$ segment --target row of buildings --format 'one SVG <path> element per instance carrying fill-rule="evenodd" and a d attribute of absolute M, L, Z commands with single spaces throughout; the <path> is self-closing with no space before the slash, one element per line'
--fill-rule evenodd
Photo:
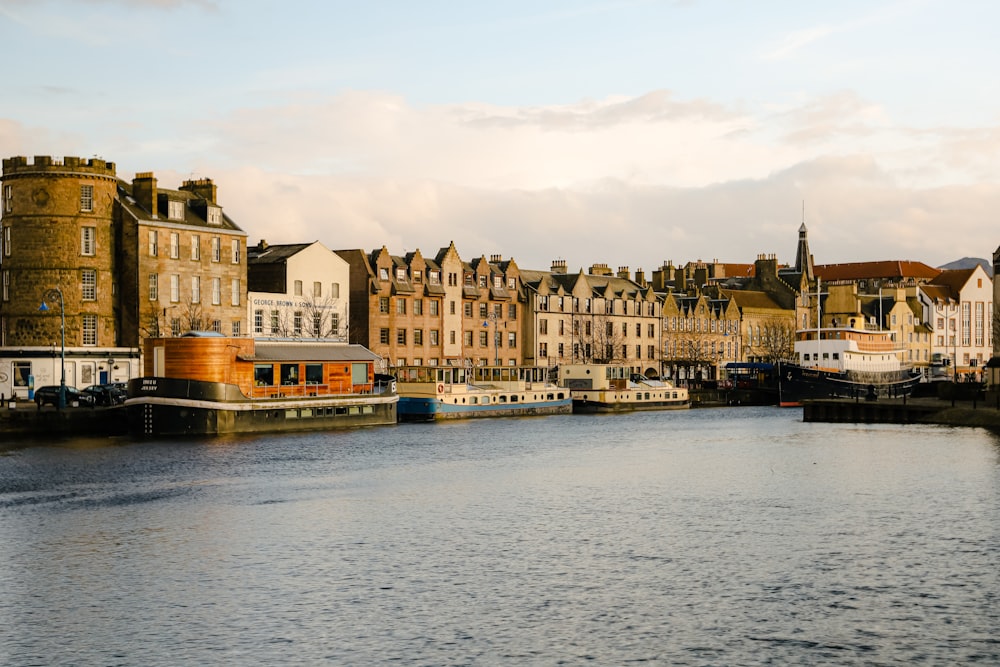
<path fill-rule="evenodd" d="M 906 360 L 925 369 L 929 376 L 940 369 L 975 376 L 993 354 L 993 284 L 983 267 L 945 272 L 914 261 L 814 265 L 804 224 L 800 229 L 794 261 L 782 266 L 774 255 L 759 255 L 751 265 L 695 261 L 679 267 L 668 261 L 650 273 L 598 264 L 572 271 L 564 260 L 554 260 L 547 270 L 523 267 L 499 255 L 463 258 L 452 243 L 432 254 L 392 255 L 387 248 L 330 250 L 318 242 L 283 245 L 249 244 L 246 232 L 224 212 L 211 179 L 187 180 L 176 189 L 161 188 L 152 173 L 138 173 L 130 182 L 117 177 L 114 164 L 101 159 L 5 158 L 0 185 L 0 396 L 26 392 L 33 386 L 58 383 L 63 371 L 70 386 L 124 380 L 138 375 L 141 343 L 147 337 L 180 335 L 189 330 L 215 330 L 228 336 L 353 342 L 367 346 L 383 358 L 387 370 L 399 365 L 556 365 L 569 362 L 619 362 L 645 374 L 682 380 L 719 379 L 730 364 L 769 363 L 789 356 L 795 329 L 855 320 L 869 327 L 891 329 L 906 348 Z"/>

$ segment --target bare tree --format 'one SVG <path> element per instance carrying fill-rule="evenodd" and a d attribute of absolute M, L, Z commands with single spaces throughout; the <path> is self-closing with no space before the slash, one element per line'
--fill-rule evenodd
<path fill-rule="evenodd" d="M 762 361 L 773 363 L 792 360 L 794 356 L 795 326 L 791 320 L 785 318 L 771 317 L 758 322 L 756 331 L 749 332 L 748 341 L 748 353 Z"/>
<path fill-rule="evenodd" d="M 624 359 L 623 348 L 625 341 L 624 335 L 620 328 L 619 320 L 605 316 L 596 316 L 593 322 L 591 351 L 594 363 L 615 363 Z"/>

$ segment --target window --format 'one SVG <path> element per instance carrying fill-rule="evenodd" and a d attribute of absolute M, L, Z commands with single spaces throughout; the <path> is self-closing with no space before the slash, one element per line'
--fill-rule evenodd
<path fill-rule="evenodd" d="M 439 330 L 435 330 L 431 329 L 429 333 L 429 341 L 430 345 L 435 346 L 439 345 Z"/>
<path fill-rule="evenodd" d="M 413 303 L 413 315 L 423 315 L 423 303 L 422 299 L 415 299 Z"/>
<path fill-rule="evenodd" d="M 508 320 L 517 320 L 517 308 L 516 304 L 508 304 Z"/>
<path fill-rule="evenodd" d="M 405 315 L 407 311 L 406 299 L 402 298 L 396 298 L 396 313 Z"/>
<path fill-rule="evenodd" d="M 439 301 L 435 300 L 431 300 L 429 303 L 429 314 L 435 317 L 439 315 Z"/>
<path fill-rule="evenodd" d="M 280 330 L 280 314 L 278 310 L 270 310 L 270 333 L 273 335 L 278 334 Z"/>
<path fill-rule="evenodd" d="M 516 279 L 512 277 L 510 277 L 507 281 L 507 285 L 508 289 L 512 291 L 516 289 Z"/>
<path fill-rule="evenodd" d="M 239 264 L 241 259 L 241 245 L 239 239 L 231 239 L 231 263 L 235 264 Z"/>
<path fill-rule="evenodd" d="M 80 185 L 80 208 L 81 212 L 93 212 L 93 185 Z"/>
<path fill-rule="evenodd" d="M 480 275 L 479 277 L 478 284 L 480 288 L 486 288 L 487 284 L 488 276 L 484 275 Z"/>
<path fill-rule="evenodd" d="M 406 269 L 403 267 L 397 267 L 396 272 L 396 280 L 401 281 L 406 281 Z"/>
<path fill-rule="evenodd" d="M 240 305 L 241 301 L 241 280 L 238 278 L 233 278 L 231 282 L 231 305 L 236 306 Z"/>
<path fill-rule="evenodd" d="M 303 319 L 301 311 L 295 311 L 293 317 L 293 334 L 297 336 L 302 335 L 302 319 Z"/>
<path fill-rule="evenodd" d="M 5 270 L 0 273 L 2 277 L 2 301 L 9 301 L 9 271 Z"/>
<path fill-rule="evenodd" d="M 208 224 L 213 225 L 221 225 L 222 221 L 221 210 L 217 207 L 208 207 L 207 212 L 207 220 Z"/>
<path fill-rule="evenodd" d="M 95 256 L 95 248 L 96 228 L 91 226 L 86 226 L 81 228 L 81 255 L 86 256 Z M 9 228 L 5 228 L 5 236 L 7 235 L 6 232 Z M 6 243 L 4 245 L 6 249 Z"/>
<path fill-rule="evenodd" d="M 508 348 L 516 348 L 516 333 L 512 332 L 508 332 L 508 339 L 507 344 Z"/>
<path fill-rule="evenodd" d="M 313 286 L 313 297 L 318 298 L 322 297 L 322 283 L 318 281 L 314 281 Z"/>
<path fill-rule="evenodd" d="M 635 333 L 636 337 L 640 337 L 641 335 L 641 323 L 636 323 L 635 328 Z"/>
<path fill-rule="evenodd" d="M 423 329 L 415 329 L 413 335 L 413 339 L 414 345 L 423 345 Z"/>
<path fill-rule="evenodd" d="M 221 278 L 215 276 L 212 280 L 212 305 L 221 305 Z"/>
<path fill-rule="evenodd" d="M 81 272 L 81 299 L 87 301 L 94 301 L 97 297 L 97 282 L 95 269 L 83 269 Z"/>
<path fill-rule="evenodd" d="M 340 314 L 335 312 L 330 314 L 330 334 L 334 336 L 340 336 L 340 325 L 339 320 Z"/>
<path fill-rule="evenodd" d="M 191 259 L 196 261 L 200 261 L 200 236 L 194 234 L 191 238 Z"/>
<path fill-rule="evenodd" d="M 388 345 L 390 342 L 390 330 L 387 328 L 380 328 L 379 335 L 379 340 L 380 344 L 384 345 Z"/>
<path fill-rule="evenodd" d="M 212 330 L 218 333 L 221 333 L 222 327 L 221 322 L 222 321 L 217 319 L 212 321 Z"/>
<path fill-rule="evenodd" d="M 322 317 L 320 313 L 314 313 L 312 317 L 312 330 L 313 336 L 319 338 L 322 334 Z"/>
<path fill-rule="evenodd" d="M 192 288 L 191 302 L 196 304 L 200 302 L 200 276 L 192 276 L 191 288 Z"/>
<path fill-rule="evenodd" d="M 149 256 L 157 256 L 158 252 L 158 232 L 155 230 L 149 230 L 148 235 L 148 252 Z"/>
<path fill-rule="evenodd" d="M 171 335 L 176 337 L 180 336 L 181 330 L 180 318 L 171 318 Z"/>
<path fill-rule="evenodd" d="M 379 297 L 379 312 L 385 314 L 389 313 L 389 297 Z"/>
<path fill-rule="evenodd" d="M 179 301 L 179 280 L 180 276 L 176 274 L 170 274 L 170 301 L 175 303 Z"/>
<path fill-rule="evenodd" d="M 473 314 L 473 306 L 471 302 L 465 302 L 463 305 L 464 317 L 471 318 Z"/>
<path fill-rule="evenodd" d="M 488 347 L 488 332 L 484 330 L 479 332 L 479 347 Z"/>
<path fill-rule="evenodd" d="M 263 314 L 263 310 L 258 309 L 254 311 L 254 330 L 255 334 L 263 334 L 263 323 L 264 319 Z"/>
<path fill-rule="evenodd" d="M 543 358 L 547 358 L 547 343 L 542 341 L 539 345 L 539 357 Z"/>
<path fill-rule="evenodd" d="M 472 347 L 473 343 L 473 333 L 470 331 L 464 331 L 463 334 L 463 343 L 465 347 Z"/>
<path fill-rule="evenodd" d="M 82 316 L 82 345 L 87 346 L 93 346 L 97 345 L 97 316 L 93 314 L 86 314 Z"/>
<path fill-rule="evenodd" d="M 149 275 L 148 281 L 149 291 L 149 300 L 154 301 L 158 300 L 158 274 L 153 273 Z"/>
<path fill-rule="evenodd" d="M 456 313 L 456 302 L 454 301 L 450 301 L 449 304 L 449 310 L 451 315 L 455 315 Z"/>
<path fill-rule="evenodd" d="M 179 234 L 175 232 L 171 232 L 169 238 L 170 244 L 169 248 L 170 258 L 175 259 L 179 259 Z"/>
<path fill-rule="evenodd" d="M 561 336 L 565 335 L 565 323 L 563 320 L 559 320 L 558 323 L 558 334 Z"/>
<path fill-rule="evenodd" d="M 233 320 L 231 324 L 232 337 L 237 337 L 241 336 L 241 320 Z"/>
<path fill-rule="evenodd" d="M 539 333 L 542 335 L 547 335 L 547 319 L 539 319 Z"/>
<path fill-rule="evenodd" d="M 173 200 L 168 200 L 168 219 L 173 220 L 184 220 L 184 202 Z"/>
<path fill-rule="evenodd" d="M 212 237 L 211 241 L 212 259 L 213 262 L 221 262 L 221 237 Z"/>
<path fill-rule="evenodd" d="M 396 341 L 398 345 L 406 345 L 407 341 L 407 330 L 401 328 L 396 330 Z"/>
<path fill-rule="evenodd" d="M 331 283 L 331 288 L 330 297 L 334 299 L 339 298 L 340 287 L 339 283 Z"/>
<path fill-rule="evenodd" d="M 655 357 L 655 347 L 654 345 L 651 345 L 647 346 L 647 358 L 650 359 L 654 359 Z"/>
<path fill-rule="evenodd" d="M 479 303 L 479 318 L 488 318 L 488 305 L 485 303 Z"/>
<path fill-rule="evenodd" d="M 3 200 L 4 206 L 3 208 L 4 212 L 12 212 L 12 185 L 5 185 L 3 191 Z"/>
<path fill-rule="evenodd" d="M 389 279 L 388 269 L 384 267 L 380 267 L 379 270 L 379 279 L 385 281 Z"/>
<path fill-rule="evenodd" d="M 300 280 L 295 280 L 293 286 L 293 294 L 296 296 L 303 296 L 303 282 Z"/>
<path fill-rule="evenodd" d="M 438 285 L 440 282 L 440 272 L 432 270 L 428 272 L 428 280 L 430 284 L 434 285 Z"/>

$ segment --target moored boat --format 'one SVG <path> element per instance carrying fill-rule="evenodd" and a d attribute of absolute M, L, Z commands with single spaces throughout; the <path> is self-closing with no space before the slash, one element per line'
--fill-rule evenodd
<path fill-rule="evenodd" d="M 794 361 L 779 363 L 778 370 L 779 405 L 786 407 L 800 406 L 803 400 L 840 397 L 873 400 L 879 397 L 901 397 L 910 394 L 921 378 L 920 372 L 901 362 L 904 351 L 896 343 L 890 331 L 865 329 L 857 326 L 858 318 L 851 318 L 846 326 L 836 326 L 798 330 L 794 344 Z"/>
<path fill-rule="evenodd" d="M 130 381 L 125 407 L 130 432 L 134 435 L 209 435 L 233 433 L 331 429 L 396 423 L 397 394 L 390 378 L 380 382 L 374 366 L 381 358 L 362 346 L 336 343 L 268 342 L 199 333 L 175 338 L 157 338 L 146 340 L 144 352 L 144 376 Z"/>
<path fill-rule="evenodd" d="M 669 382 L 651 379 L 632 374 L 628 367 L 615 364 L 568 364 L 559 366 L 559 383 L 569 389 L 573 400 L 574 413 L 621 412 L 648 410 L 684 409 L 691 407 L 688 389 L 676 387 Z"/>
<path fill-rule="evenodd" d="M 539 367 L 491 366 L 464 367 L 442 366 L 401 366 L 396 369 L 396 380 L 399 397 L 398 414 L 400 421 L 425 421 L 449 419 L 556 414 L 571 412 L 572 406 L 569 391 L 550 381 L 548 369 Z"/>

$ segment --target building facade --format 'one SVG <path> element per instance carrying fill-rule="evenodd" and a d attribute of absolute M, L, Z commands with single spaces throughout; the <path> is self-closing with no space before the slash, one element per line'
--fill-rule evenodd
<path fill-rule="evenodd" d="M 27 398 L 35 386 L 58 384 L 64 374 L 67 385 L 78 386 L 125 380 L 138 376 L 141 342 L 145 337 L 195 328 L 215 328 L 226 333 L 245 332 L 245 235 L 222 211 L 215 199 L 215 186 L 208 179 L 186 181 L 179 190 L 158 190 L 153 174 L 139 174 L 131 184 L 117 177 L 114 164 L 100 159 L 34 157 L 5 158 L 0 186 L 0 395 Z"/>
<path fill-rule="evenodd" d="M 317 241 L 312 243 L 273 245 L 262 241 L 248 249 L 247 281 L 248 285 L 248 319 L 251 337 L 260 338 L 321 339 L 346 343 L 348 327 L 350 267 L 344 259 Z"/>

